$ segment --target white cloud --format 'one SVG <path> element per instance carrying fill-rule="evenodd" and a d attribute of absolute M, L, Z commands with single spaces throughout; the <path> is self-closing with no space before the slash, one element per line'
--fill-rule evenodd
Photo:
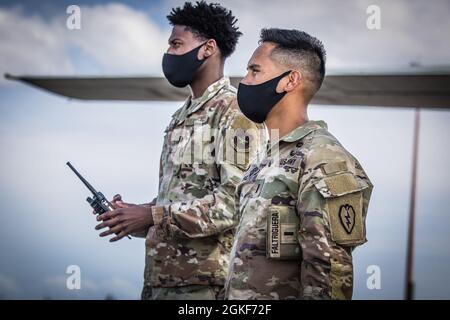
<path fill-rule="evenodd" d="M 166 46 L 168 28 L 162 30 L 143 12 L 131 8 L 122 4 L 108 4 L 92 6 L 81 6 L 81 30 L 70 30 L 66 28 L 66 20 L 68 16 L 64 11 L 59 15 L 45 19 L 39 16 L 27 16 L 22 8 L 18 7 L 11 9 L 0 9 L 0 38 L 2 42 L 0 49 L 0 71 L 15 74 L 39 74 L 52 75 L 89 73 L 112 74 L 124 73 L 131 74 L 160 74 L 161 54 Z"/>
<path fill-rule="evenodd" d="M 19 8 L 9 9 L 0 9 L 0 39 L 2 39 L 2 44 L 0 47 L 0 69 L 2 72 L 21 73 L 48 73 L 52 74 L 65 73 L 69 73 L 73 71 L 73 67 L 68 56 L 65 54 L 63 41 L 55 31 L 55 27 L 38 16 L 25 17 L 23 10 Z"/>
<path fill-rule="evenodd" d="M 121 4 L 110 4 L 91 7 L 81 7 L 82 15 L 82 30 L 70 30 L 64 29 L 68 45 L 74 45 L 89 57 L 93 59 L 103 67 L 106 72 L 145 73 L 145 74 L 154 73 L 161 74 L 160 70 L 162 53 L 167 45 L 168 29 L 161 29 L 144 13 Z"/>
<path fill-rule="evenodd" d="M 442 35 L 450 32 L 450 21 L 447 17 L 450 5 L 447 0 L 435 1 L 432 6 L 422 1 L 376 1 L 381 9 L 381 30 L 371 31 L 366 28 L 367 7 L 372 4 L 372 0 L 338 2 L 329 0 L 315 1 L 286 0 L 281 3 L 261 0 L 248 1 L 224 0 L 221 4 L 231 9 L 239 20 L 238 24 L 244 33 L 234 54 L 227 65 L 227 72 L 234 75 L 244 74 L 246 64 L 258 41 L 260 28 L 267 27 L 295 28 L 304 30 L 316 36 L 323 41 L 328 53 L 328 70 L 386 67 L 408 67 L 409 63 L 416 62 L 426 65 L 450 63 L 450 42 L 442 40 Z M 169 24 L 160 27 L 144 12 L 119 3 L 89 6 L 81 6 L 81 30 L 67 30 L 66 25 L 67 12 L 51 17 L 30 16 L 18 7 L 11 9 L 0 9 L 0 36 L 2 43 L 0 50 L 0 71 L 23 74 L 144 74 L 161 75 L 161 56 L 166 47 L 166 42 L 170 28 Z M 184 1 L 166 1 L 158 8 L 163 16 L 174 6 L 182 5 Z"/>
<path fill-rule="evenodd" d="M 238 19 L 238 24 L 244 34 L 240 40 L 236 54 L 230 60 L 228 67 L 231 74 L 243 74 L 246 64 L 257 44 L 261 27 L 274 27 L 303 30 L 319 38 L 324 44 L 327 51 L 327 69 L 332 70 L 385 67 L 406 68 L 412 61 L 425 65 L 450 64 L 450 43 L 443 40 L 442 35 L 450 32 L 450 21 L 447 16 L 450 6 L 449 1 L 437 1 L 432 4 L 422 1 L 393 1 L 379 0 L 375 3 L 381 7 L 381 30 L 372 31 L 367 29 L 366 24 L 367 15 L 366 8 L 375 2 L 371 0 L 355 1 L 340 1 L 326 0 L 318 1 L 302 0 L 287 0 L 280 2 L 263 0 L 253 1 L 224 0 L 220 2 L 225 6 L 231 8 Z M 442 32 L 435 32 L 436 28 Z"/>

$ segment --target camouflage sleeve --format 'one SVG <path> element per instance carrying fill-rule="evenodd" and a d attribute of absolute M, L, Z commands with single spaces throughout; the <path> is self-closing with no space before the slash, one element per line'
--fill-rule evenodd
<path fill-rule="evenodd" d="M 168 205 L 153 207 L 153 216 L 155 225 L 160 224 L 159 230 L 169 237 L 174 236 L 192 238 L 205 237 L 221 233 L 236 226 L 235 193 L 236 188 L 256 151 L 256 147 L 259 143 L 259 135 L 256 125 L 243 116 L 235 107 L 232 111 L 225 124 L 221 126 L 221 132 L 219 132 L 216 147 L 218 151 L 216 157 L 216 164 L 220 178 L 215 187 L 213 193 L 201 199 L 196 199 L 187 203 L 173 203 Z M 248 135 L 243 137 L 242 133 Z"/>
<path fill-rule="evenodd" d="M 358 174 L 354 160 L 344 152 L 325 152 L 332 157 L 323 159 L 320 148 L 306 161 L 304 174 L 300 176 L 298 202 L 297 207 L 300 218 L 299 240 L 302 251 L 301 276 L 302 299 L 351 299 L 353 287 L 353 268 L 351 251 L 357 246 L 366 242 L 365 233 L 365 220 L 370 192 L 370 181 L 363 176 Z"/>

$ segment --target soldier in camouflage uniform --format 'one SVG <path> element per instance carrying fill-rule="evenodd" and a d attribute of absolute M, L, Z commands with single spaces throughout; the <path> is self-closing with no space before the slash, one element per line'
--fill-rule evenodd
<path fill-rule="evenodd" d="M 115 197 L 114 204 L 118 209 L 99 217 L 104 221 L 97 228 L 110 227 L 109 231 L 103 232 L 101 236 L 118 233 L 112 240 L 117 240 L 128 234 L 136 236 L 146 236 L 146 258 L 142 299 L 217 299 L 223 288 L 229 264 L 229 255 L 237 222 L 234 196 L 236 188 L 256 151 L 258 140 L 257 126 L 240 113 L 236 100 L 236 90 L 223 75 L 223 62 L 233 51 L 240 33 L 234 25 L 235 19 L 228 10 L 218 5 L 199 2 L 195 6 L 187 2 L 183 8 L 175 8 L 168 17 L 174 27 L 169 42 L 171 47 L 163 60 L 163 70 L 169 82 L 176 86 L 190 85 L 192 93 L 181 108 L 175 112 L 169 125 L 166 129 L 160 162 L 159 191 L 157 198 L 149 204 L 133 205 L 123 203 L 119 195 Z M 240 132 L 252 132 L 245 136 Z"/>
<path fill-rule="evenodd" d="M 372 184 L 358 161 L 339 142 L 328 130 L 325 122 L 307 120 L 307 106 L 313 95 L 320 88 L 324 75 L 325 52 L 320 41 L 303 32 L 295 30 L 263 29 L 261 33 L 261 44 L 249 61 L 249 72 L 239 86 L 238 101 L 242 112 L 254 121 L 264 120 L 270 139 L 244 176 L 236 192 L 240 218 L 231 255 L 225 295 L 227 299 L 350 299 L 352 295 L 353 279 L 352 252 L 355 247 L 366 242 L 365 220 L 372 188 Z M 263 102 L 272 99 L 277 102 L 271 106 Z M 268 79 L 280 74 L 272 83 Z M 267 94 L 271 85 L 272 96 Z M 251 101 L 259 102 L 257 108 Z"/>
<path fill-rule="evenodd" d="M 159 194 L 152 209 L 154 226 L 149 229 L 146 242 L 147 250 L 146 260 L 144 298 L 151 287 L 153 296 L 173 298 L 180 294 L 179 298 L 188 298 L 186 291 L 190 292 L 193 284 L 197 288 L 205 287 L 202 298 L 210 298 L 211 293 L 218 293 L 223 286 L 228 267 L 229 255 L 233 240 L 234 228 L 236 224 L 234 194 L 251 157 L 255 152 L 254 144 L 247 143 L 240 146 L 233 137 L 238 135 L 228 134 L 228 130 L 239 130 L 256 129 L 255 125 L 239 113 L 235 97 L 235 90 L 230 84 L 228 79 L 224 78 L 211 85 L 205 93 L 194 105 L 188 100 L 183 108 L 176 112 L 166 132 L 161 158 Z M 230 150 L 243 155 L 242 161 L 235 161 L 235 157 L 225 157 Z M 210 129 L 209 139 L 195 139 L 196 130 L 200 131 L 200 136 Z M 256 131 L 253 142 L 258 143 Z M 175 295 L 173 291 L 165 288 L 176 288 Z M 206 161 L 209 156 L 214 161 Z"/>

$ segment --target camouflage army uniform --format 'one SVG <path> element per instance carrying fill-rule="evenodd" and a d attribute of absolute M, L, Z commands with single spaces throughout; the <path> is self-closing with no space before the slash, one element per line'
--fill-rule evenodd
<path fill-rule="evenodd" d="M 201 98 L 193 100 L 189 97 L 183 107 L 176 111 L 165 133 L 163 149 L 161 154 L 159 192 L 152 213 L 155 225 L 148 230 L 146 241 L 146 263 L 144 275 L 145 280 L 142 299 L 214 299 L 223 287 L 229 264 L 229 255 L 232 245 L 234 230 L 237 223 L 234 196 L 236 188 L 256 150 L 253 146 L 258 144 L 257 127 L 240 113 L 236 100 L 236 89 L 231 86 L 228 78 L 223 78 L 209 86 Z M 255 133 L 244 141 L 242 135 L 227 136 L 227 129 L 251 131 Z"/>
<path fill-rule="evenodd" d="M 230 259 L 230 270 L 227 278 L 225 298 L 230 299 L 350 299 L 352 295 L 353 280 L 352 253 L 353 248 L 367 241 L 365 234 L 365 221 L 372 188 L 372 184 L 357 160 L 328 132 L 326 123 L 322 121 L 309 121 L 291 132 L 272 145 L 267 144 L 266 153 L 250 166 L 237 190 L 240 221 L 236 231 L 235 240 Z"/>

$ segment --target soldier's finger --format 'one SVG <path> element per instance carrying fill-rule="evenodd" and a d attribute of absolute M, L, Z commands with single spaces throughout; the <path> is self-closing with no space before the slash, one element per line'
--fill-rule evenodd
<path fill-rule="evenodd" d="M 105 227 L 103 223 L 101 223 L 95 226 L 95 230 L 99 230 Z"/>
<path fill-rule="evenodd" d="M 113 201 L 113 202 L 122 201 L 121 195 L 120 194 L 116 194 L 115 196 L 114 194 Z"/>
<path fill-rule="evenodd" d="M 114 242 L 119 240 L 128 235 L 125 231 L 121 231 L 119 234 L 109 240 L 110 242 Z"/>
<path fill-rule="evenodd" d="M 126 208 L 130 207 L 130 205 L 121 201 L 119 201 L 115 203 L 116 207 L 119 208 Z"/>
<path fill-rule="evenodd" d="M 97 221 L 104 220 L 108 220 L 115 217 L 116 216 L 121 212 L 119 212 L 120 210 L 118 209 L 116 209 L 112 211 L 109 211 L 100 215 L 97 217 Z"/>
<path fill-rule="evenodd" d="M 104 220 L 108 220 L 110 217 L 110 213 L 114 211 L 109 211 L 111 212 L 108 212 L 98 215 L 96 219 L 98 221 Z"/>
<path fill-rule="evenodd" d="M 119 222 L 117 218 L 113 218 L 105 221 L 97 225 L 95 228 L 97 230 L 107 227 L 113 227 L 119 223 L 117 222 Z"/>
<path fill-rule="evenodd" d="M 118 226 L 115 226 L 106 231 L 101 233 L 99 236 L 102 237 L 107 236 L 111 234 L 116 233 L 116 234 L 120 232 L 122 230 L 122 226 L 120 225 L 116 225 Z"/>

